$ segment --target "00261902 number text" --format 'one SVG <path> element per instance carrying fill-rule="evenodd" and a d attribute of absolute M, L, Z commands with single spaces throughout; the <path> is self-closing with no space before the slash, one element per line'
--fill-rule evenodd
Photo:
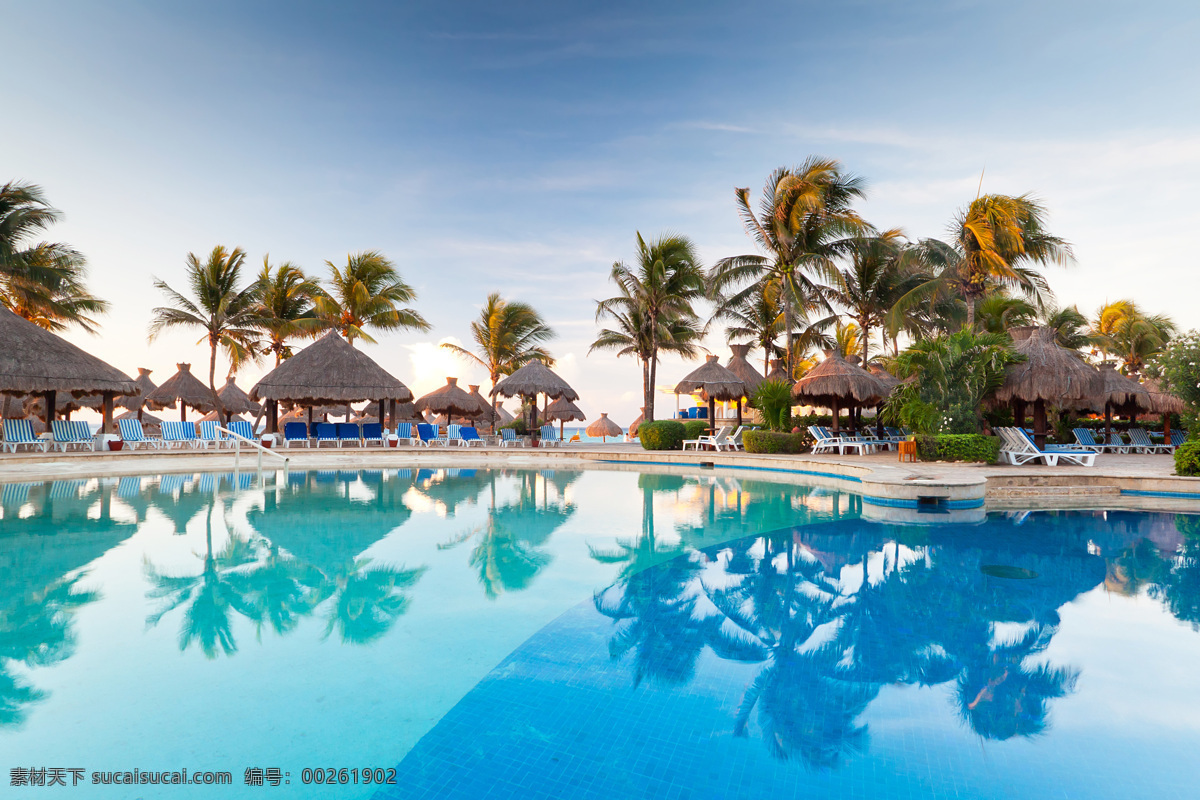
<path fill-rule="evenodd" d="M 301 773 L 301 783 L 306 784 L 370 784 L 395 785 L 396 768 L 355 768 L 351 769 L 343 768 L 339 769 L 331 768 L 304 768 Z"/>

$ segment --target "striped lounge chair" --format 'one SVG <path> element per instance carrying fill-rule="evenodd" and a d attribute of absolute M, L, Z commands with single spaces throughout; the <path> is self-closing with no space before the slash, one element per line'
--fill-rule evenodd
<path fill-rule="evenodd" d="M 18 447 L 25 447 L 47 451 L 49 443 L 35 436 L 29 419 L 3 419 L 4 440 L 0 445 L 0 449 L 6 449 L 16 453 Z"/>
<path fill-rule="evenodd" d="M 500 443 L 500 447 L 513 446 L 523 446 L 523 443 L 514 430 L 510 428 L 503 428 L 500 432 L 501 436 Z"/>
<path fill-rule="evenodd" d="M 397 423 L 396 435 L 399 441 L 406 441 L 410 444 L 419 444 L 422 442 L 414 429 L 413 423 Z"/>
<path fill-rule="evenodd" d="M 201 446 L 197 437 L 194 423 L 185 421 L 164 421 L 161 425 L 163 444 L 167 447 L 188 447 L 195 448 Z"/>
<path fill-rule="evenodd" d="M 135 418 L 117 419 L 118 428 L 122 441 L 131 449 L 142 447 L 158 448 L 162 446 L 161 440 L 155 437 L 146 437 L 141 421 Z"/>
<path fill-rule="evenodd" d="M 235 435 L 252 442 L 257 441 L 251 422 L 244 420 L 232 420 L 227 428 Z M 231 446 L 233 441 L 230 441 Z"/>
<path fill-rule="evenodd" d="M 93 438 L 89 424 L 85 421 L 77 420 L 52 420 L 51 423 L 53 435 L 52 446 L 65 452 L 71 447 L 78 447 L 82 449 L 93 449 Z"/>

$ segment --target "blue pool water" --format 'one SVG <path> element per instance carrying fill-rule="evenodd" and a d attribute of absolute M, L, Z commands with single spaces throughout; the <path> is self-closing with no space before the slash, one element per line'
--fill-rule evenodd
<path fill-rule="evenodd" d="M 889 525 L 862 518 L 862 498 L 837 486 L 786 485 L 743 471 L 612 468 L 582 472 L 448 469 L 165 476 L 5 485 L 0 524 L 0 777 L 7 791 L 13 769 L 156 770 L 229 771 L 232 787 L 92 786 L 26 790 L 89 797 L 670 798 L 1195 798 L 1192 758 L 1200 741 L 1200 516 L 1112 511 L 991 514 L 979 525 Z M 306 768 L 359 770 L 358 785 L 302 785 Z M 279 769 L 279 787 L 245 785 L 246 769 Z M 365 785 L 365 768 L 394 770 L 394 786 Z"/>

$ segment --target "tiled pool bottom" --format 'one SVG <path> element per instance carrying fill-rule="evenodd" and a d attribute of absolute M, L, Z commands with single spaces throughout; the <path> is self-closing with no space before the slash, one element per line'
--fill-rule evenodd
<path fill-rule="evenodd" d="M 378 797 L 495 799 L 716 798 L 1194 798 L 1200 788 L 1191 765 L 1200 737 L 1200 693 L 1193 676 L 1200 652 L 1196 623 L 1200 585 L 1196 540 L 1184 541 L 1192 556 L 1167 565 L 1151 542 L 1171 548 L 1171 531 L 1145 515 L 1117 514 L 1111 521 L 1092 515 L 1036 515 L 1017 529 L 1012 518 L 994 517 L 978 530 L 915 534 L 923 546 L 880 540 L 852 521 L 742 540 L 639 572 L 562 615 L 506 659 L 427 734 L 399 765 L 399 787 Z"/>

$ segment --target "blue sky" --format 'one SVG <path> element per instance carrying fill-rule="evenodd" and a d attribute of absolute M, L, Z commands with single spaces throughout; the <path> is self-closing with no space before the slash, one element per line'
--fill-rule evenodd
<path fill-rule="evenodd" d="M 1200 326 L 1191 233 L 1197 226 L 1200 143 L 1195 96 L 1200 10 L 1194 3 L 1010 2 L 344 4 L 0 2 L 9 76 L 0 92 L 8 120 L 0 129 L 0 179 L 38 182 L 66 218 L 52 233 L 89 256 L 94 290 L 114 303 L 100 337 L 70 337 L 132 375 L 143 365 L 161 382 L 182 359 L 204 373 L 208 355 L 182 332 L 145 342 L 151 308 L 159 303 L 150 276 L 179 284 L 186 254 L 221 244 L 244 247 L 256 269 L 265 253 L 323 274 L 325 260 L 343 261 L 350 250 L 381 249 L 419 291 L 417 306 L 435 326 L 433 333 L 387 335 L 365 349 L 420 395 L 456 374 L 464 384 L 485 378 L 435 347 L 445 338 L 461 341 L 489 290 L 534 303 L 558 330 L 559 371 L 580 390 L 584 412 L 628 423 L 641 403 L 637 364 L 587 350 L 595 332 L 593 300 L 608 296 L 607 268 L 632 256 L 635 231 L 692 236 L 706 262 L 752 250 L 733 209 L 733 187 L 760 188 L 771 169 L 818 154 L 834 157 L 870 182 L 862 213 L 879 227 L 901 226 L 913 238 L 941 234 L 955 210 L 973 197 L 984 169 L 984 191 L 1037 194 L 1050 209 L 1052 230 L 1074 243 L 1078 265 L 1048 272 L 1060 301 L 1089 313 L 1107 299 L 1130 297 L 1188 328 Z M 667 359 L 659 381 L 671 385 L 691 367 Z M 710 340 L 714 352 L 728 355 L 720 332 Z M 240 380 L 248 388 L 263 370 L 251 369 Z"/>

